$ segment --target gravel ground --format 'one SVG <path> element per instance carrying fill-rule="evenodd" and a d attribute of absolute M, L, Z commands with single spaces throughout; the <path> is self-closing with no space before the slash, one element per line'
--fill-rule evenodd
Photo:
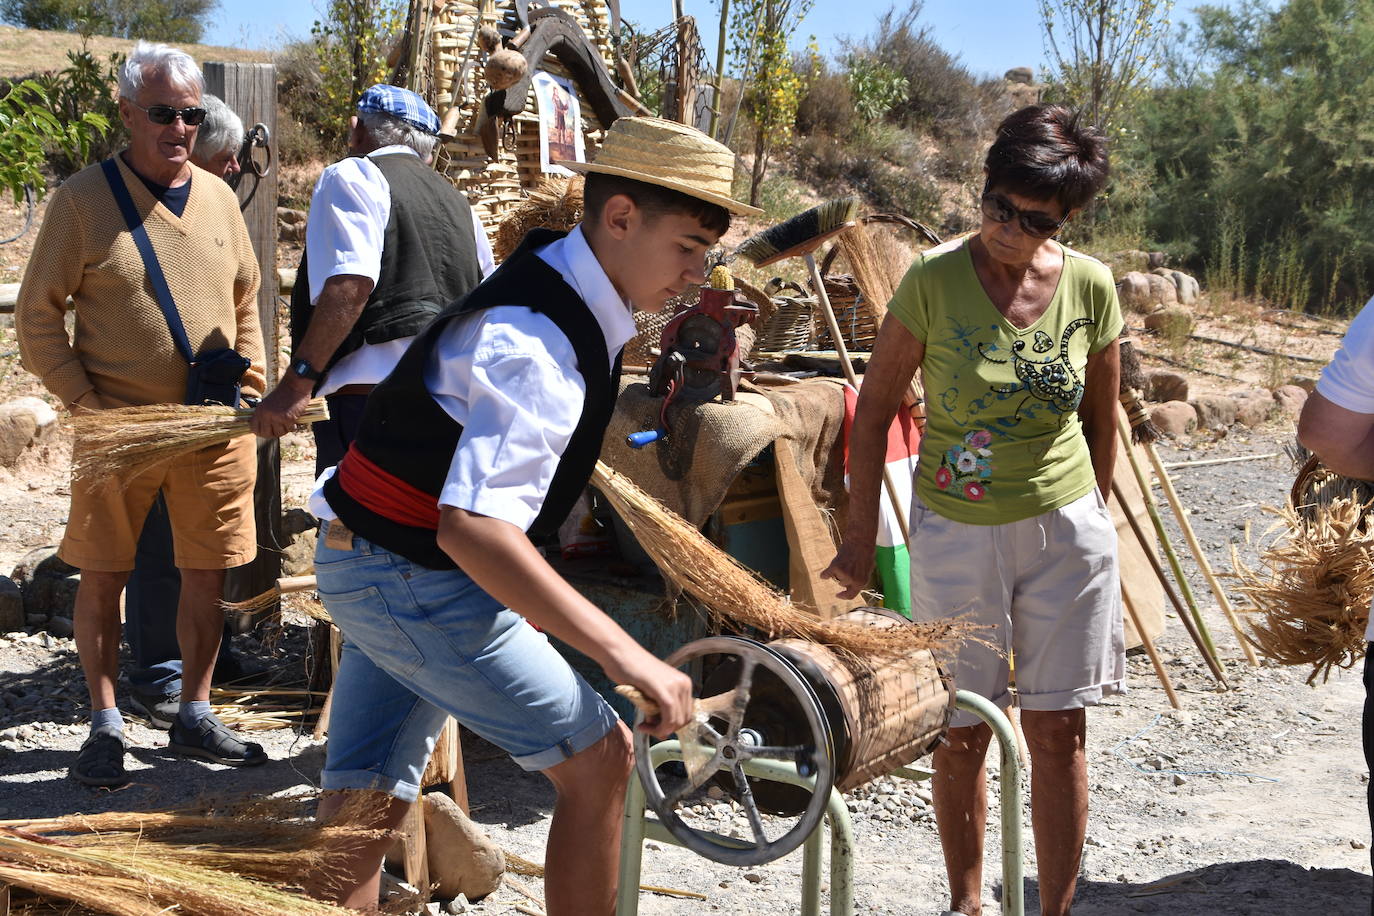
<path fill-rule="evenodd" d="M 1234 689 L 1219 693 L 1183 629 L 1173 618 L 1159 647 L 1185 708 L 1172 712 L 1144 654 L 1128 659 L 1129 691 L 1089 713 L 1091 813 L 1076 914 L 1359 914 L 1369 910 L 1369 829 L 1362 804 L 1368 777 L 1359 748 L 1360 685 L 1357 673 L 1341 672 L 1314 688 L 1303 683 L 1306 671 L 1248 666 L 1200 576 L 1192 581 Z M 272 758 L 265 767 L 242 772 L 172 757 L 164 749 L 166 737 L 131 719 L 133 784 L 117 793 L 85 789 L 64 775 L 83 737 L 84 693 L 73 642 L 46 633 L 0 635 L 0 819 L 117 809 L 139 810 L 186 804 L 213 796 L 311 791 L 321 765 L 323 745 L 285 728 L 257 733 Z M 946 905 L 943 868 L 925 783 L 885 778 L 852 794 L 846 801 L 854 817 L 856 912 L 876 914 L 938 914 Z M 644 852 L 644 883 L 703 893 L 706 901 L 642 894 L 641 914 L 784 914 L 800 912 L 800 853 L 749 870 L 722 866 L 677 848 L 649 842 Z M 1174 470 L 1177 487 L 1217 571 L 1230 569 L 1229 544 L 1235 540 L 1252 563 L 1266 522 L 1258 509 L 1281 501 L 1292 480 L 1291 462 L 1284 457 Z M 523 773 L 492 747 L 467 734 L 464 743 L 473 815 L 505 849 L 540 862 L 553 796 L 543 777 Z M 63 524 L 62 461 L 47 461 L 0 481 L 8 516 L 24 522 L 0 541 L 0 564 L 13 565 L 27 548 L 49 542 Z M 1166 462 L 1282 452 L 1292 432 L 1275 426 L 1257 433 L 1160 447 Z M 241 651 L 280 658 L 286 678 L 296 676 L 303 629 L 292 623 L 286 639 L 272 650 L 239 636 Z M 996 912 L 1000 889 L 997 818 L 990 818 L 985 912 Z M 509 885 L 469 911 L 510 915 L 530 900 Z M 728 801 L 706 798 L 697 819 L 728 829 L 742 825 Z M 305 476 L 288 442 L 287 503 L 298 500 Z M 1034 847 L 1026 830 L 1027 913 L 1036 912 Z M 991 760 L 993 805 L 998 799 L 995 758 Z M 538 880 L 520 880 L 538 896 Z M 1247 523 L 1256 537 L 1245 545 Z"/>

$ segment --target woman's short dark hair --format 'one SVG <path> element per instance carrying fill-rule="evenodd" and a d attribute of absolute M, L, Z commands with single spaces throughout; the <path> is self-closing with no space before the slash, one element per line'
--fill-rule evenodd
<path fill-rule="evenodd" d="M 1014 112 L 1002 121 L 986 158 L 987 187 L 1006 190 L 1031 199 L 1059 201 L 1066 212 L 1083 207 L 1094 198 L 1106 183 L 1109 170 L 1106 137 L 1099 129 L 1081 122 L 1080 114 L 1060 105 L 1032 105 Z"/>
<path fill-rule="evenodd" d="M 592 221 L 598 219 L 607 201 L 618 193 L 626 195 L 651 218 L 667 214 L 678 214 L 696 218 L 705 229 L 724 235 L 730 224 L 730 212 L 723 207 L 672 189 L 625 177 L 589 171 L 585 177 L 583 200 L 586 219 Z"/>

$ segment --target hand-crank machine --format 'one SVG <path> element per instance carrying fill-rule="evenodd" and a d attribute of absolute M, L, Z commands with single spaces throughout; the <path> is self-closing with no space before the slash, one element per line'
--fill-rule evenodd
<path fill-rule="evenodd" d="M 701 685 L 694 720 L 672 740 L 651 745 L 648 734 L 635 731 L 637 777 L 629 781 L 622 849 L 618 914 L 636 914 L 643 841 L 648 838 L 683 846 L 708 859 L 737 867 L 771 862 L 805 844 L 802 914 L 820 914 L 821 824 L 828 819 L 831 829 L 831 914 L 852 913 L 852 837 L 849 814 L 840 794 L 886 774 L 928 779 L 929 773 L 905 768 L 941 742 L 953 708 L 970 709 L 990 724 L 1002 745 L 1003 913 L 1021 913 L 1020 788 L 1015 738 L 1007 718 L 987 700 L 953 688 L 927 649 L 898 658 L 872 660 L 843 655 L 821 645 L 791 638 L 764 643 L 729 635 L 691 641 L 667 659 L 667 664 L 693 672 Z M 906 619 L 882 608 L 851 611 L 846 620 L 877 626 L 908 626 Z M 701 812 L 714 785 L 732 801 L 733 821 L 724 825 Z M 645 804 L 657 815 L 657 821 L 645 818 Z M 640 705 L 640 715 L 655 713 L 650 705 Z"/>

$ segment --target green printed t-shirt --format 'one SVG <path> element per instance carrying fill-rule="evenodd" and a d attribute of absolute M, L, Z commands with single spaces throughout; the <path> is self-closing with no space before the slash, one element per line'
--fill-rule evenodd
<path fill-rule="evenodd" d="M 996 525 L 1029 518 L 1067 504 L 1093 490 L 1096 480 L 1077 411 L 1082 398 L 1087 356 L 1111 344 L 1124 325 L 1110 271 L 1098 261 L 1062 246 L 1065 266 L 1047 311 L 1027 329 L 1016 328 L 997 310 L 978 281 L 966 236 L 919 254 L 889 304 L 889 309 L 926 348 L 922 365 L 928 418 L 920 449 L 917 494 L 933 511 L 962 523 Z"/>

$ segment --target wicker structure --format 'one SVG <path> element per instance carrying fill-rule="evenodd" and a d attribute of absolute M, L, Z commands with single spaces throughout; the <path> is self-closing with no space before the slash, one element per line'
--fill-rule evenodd
<path fill-rule="evenodd" d="M 424 32 L 428 39 L 423 56 L 426 65 L 418 69 L 428 78 L 416 80 L 438 112 L 445 115 L 455 99 L 460 110 L 455 138 L 442 144 L 438 166 L 467 195 L 489 232 L 493 232 L 504 216 L 523 201 L 522 190 L 533 187 L 541 177 L 539 158 L 539 121 L 534 92 L 528 93 L 524 111 L 514 117 L 501 145 L 498 159 L 490 162 L 479 131 L 483 101 L 490 91 L 482 69 L 486 56 L 475 36 L 479 26 L 493 27 L 507 40 L 522 30 L 514 0 L 447 0 Z M 575 19 L 611 74 L 616 72 L 611 42 L 611 14 L 605 0 L 550 0 L 544 6 L 557 8 Z M 582 86 L 574 79 L 582 109 L 582 122 L 588 156 L 597 148 L 607 125 L 600 124 Z M 572 76 L 557 58 L 548 53 L 537 68 L 568 79 Z"/>

